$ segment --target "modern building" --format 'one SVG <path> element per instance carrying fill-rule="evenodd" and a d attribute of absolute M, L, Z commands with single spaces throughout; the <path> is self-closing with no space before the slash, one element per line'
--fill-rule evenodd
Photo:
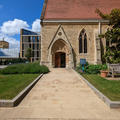
<path fill-rule="evenodd" d="M 105 32 L 107 30 L 109 21 L 101 19 L 97 13 L 95 13 L 96 8 L 100 9 L 102 12 L 106 13 L 110 13 L 111 10 L 115 8 L 120 8 L 120 0 L 45 0 L 41 17 L 41 56 L 40 63 L 46 65 L 50 67 L 61 67 L 72 68 L 76 66 L 76 65 L 80 63 L 80 59 L 86 59 L 89 63 L 94 64 L 98 64 L 102 63 L 102 61 L 101 57 L 105 50 L 106 46 L 106 40 L 102 39 L 99 39 L 98 35 Z"/>
<path fill-rule="evenodd" d="M 0 48 L 7 49 L 9 48 L 9 43 L 5 41 L 4 42 L 4 37 L 2 41 L 0 41 Z"/>
<path fill-rule="evenodd" d="M 14 60 L 19 58 L 19 52 L 18 48 L 12 48 L 10 44 L 8 43 L 10 42 L 4 41 L 4 38 L 1 42 L 0 40 L 0 65 L 3 65 L 9 63 L 6 61 Z"/>
<path fill-rule="evenodd" d="M 31 48 L 32 54 L 31 61 L 33 62 L 37 60 L 40 60 L 41 52 L 41 38 L 40 33 L 33 32 L 29 30 L 21 29 L 20 36 L 20 40 L 21 38 L 20 43 L 20 58 L 26 58 L 25 55 L 28 48 Z"/>

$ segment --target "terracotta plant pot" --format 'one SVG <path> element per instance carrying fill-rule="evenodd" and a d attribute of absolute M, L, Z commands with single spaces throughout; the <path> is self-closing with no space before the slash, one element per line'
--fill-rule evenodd
<path fill-rule="evenodd" d="M 103 78 L 107 77 L 108 73 L 108 71 L 101 71 L 101 77 L 105 77 Z"/>

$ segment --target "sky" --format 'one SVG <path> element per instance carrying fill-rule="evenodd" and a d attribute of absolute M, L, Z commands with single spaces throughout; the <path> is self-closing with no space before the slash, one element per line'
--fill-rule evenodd
<path fill-rule="evenodd" d="M 42 10 L 44 0 L 0 0 L 0 40 L 2 40 L 4 36 L 5 41 L 8 41 L 10 45 L 10 46 L 9 50 L 4 50 L 7 54 L 7 52 L 15 54 L 14 51 L 15 51 L 19 52 L 20 44 L 20 29 L 23 28 L 29 29 L 36 32 L 40 32 L 40 18 Z"/>

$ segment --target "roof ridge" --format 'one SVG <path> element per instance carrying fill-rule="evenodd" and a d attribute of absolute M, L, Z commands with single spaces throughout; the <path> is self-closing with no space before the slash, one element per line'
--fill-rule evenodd
<path fill-rule="evenodd" d="M 41 22 L 44 18 L 46 9 L 48 1 L 49 0 L 44 0 L 43 9 L 42 8 L 41 18 L 40 16 Z"/>

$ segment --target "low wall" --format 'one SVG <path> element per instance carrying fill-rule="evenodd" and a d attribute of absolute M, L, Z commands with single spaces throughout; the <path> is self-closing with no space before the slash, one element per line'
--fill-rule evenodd
<path fill-rule="evenodd" d="M 14 98 L 11 100 L 0 100 L 0 107 L 14 107 L 18 105 L 24 98 L 34 86 L 40 79 L 43 75 L 42 73 L 41 75 L 40 75 L 30 84 L 23 90 Z"/>
<path fill-rule="evenodd" d="M 97 89 L 89 82 L 87 81 L 89 80 L 87 80 L 82 76 L 74 70 L 73 71 L 77 73 L 84 82 L 85 80 L 85 84 L 86 82 L 87 84 L 95 93 L 100 99 L 104 101 L 104 103 L 105 103 L 111 108 L 120 108 L 120 101 L 112 101 L 102 93 Z"/>

